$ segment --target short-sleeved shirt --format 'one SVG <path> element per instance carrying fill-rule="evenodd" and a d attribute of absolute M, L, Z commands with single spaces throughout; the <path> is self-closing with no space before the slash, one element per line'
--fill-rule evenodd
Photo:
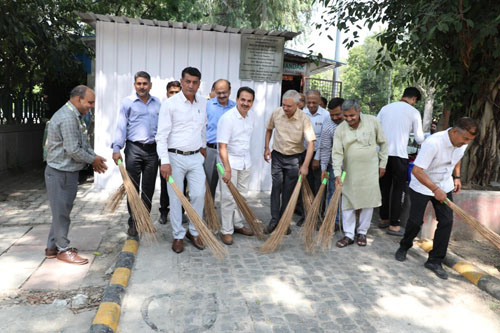
<path fill-rule="evenodd" d="M 217 142 L 227 144 L 228 157 L 231 168 L 235 170 L 243 170 L 247 169 L 251 166 L 250 143 L 254 125 L 254 117 L 251 111 L 247 113 L 246 117 L 242 117 L 236 106 L 222 115 L 217 126 Z"/>
<path fill-rule="evenodd" d="M 316 140 L 314 129 L 308 116 L 298 108 L 292 117 L 288 118 L 282 107 L 278 107 L 273 113 L 268 121 L 267 128 L 269 130 L 275 129 L 273 140 L 273 149 L 284 155 L 293 155 L 301 153 L 305 150 L 303 143 L 305 139 L 309 142 Z"/>
<path fill-rule="evenodd" d="M 315 149 L 314 160 L 320 160 L 319 148 L 321 140 L 321 135 L 324 124 L 328 121 L 330 121 L 330 115 L 326 110 L 319 106 L 317 111 L 313 115 L 308 108 L 304 108 L 303 112 L 310 118 L 316 137 L 315 146 L 314 151 Z M 307 147 L 307 143 L 305 143 L 305 147 Z"/>
<path fill-rule="evenodd" d="M 413 165 L 420 167 L 430 179 L 434 183 L 442 190 L 447 193 L 454 189 L 454 185 L 452 173 L 456 165 L 464 155 L 467 145 L 460 147 L 453 146 L 449 137 L 449 128 L 448 130 L 435 133 L 426 139 L 423 143 L 415 161 Z M 416 177 L 412 173 L 410 187 L 413 190 L 424 195 L 433 196 L 432 190 L 420 183 Z"/>

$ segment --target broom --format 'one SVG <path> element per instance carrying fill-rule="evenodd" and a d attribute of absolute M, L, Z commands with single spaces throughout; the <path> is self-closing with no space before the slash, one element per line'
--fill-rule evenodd
<path fill-rule="evenodd" d="M 206 188 L 204 200 L 204 213 L 208 228 L 214 233 L 218 233 L 220 229 L 220 226 L 218 217 L 216 209 L 214 204 L 214 200 L 211 194 L 208 182 L 206 181 Z"/>
<path fill-rule="evenodd" d="M 323 250 L 329 249 L 331 246 L 331 241 L 333 237 L 334 233 L 335 221 L 342 192 L 342 186 L 338 186 L 336 189 L 330 202 L 322 224 L 319 231 L 318 236 L 317 244 L 321 246 Z M 344 181 L 346 173 L 343 171 L 341 177 L 342 184 Z"/>
<path fill-rule="evenodd" d="M 301 237 L 304 242 L 306 252 L 311 253 L 315 251 L 314 244 L 314 237 L 316 230 L 317 223 L 320 217 L 319 212 L 321 205 L 327 182 L 327 178 L 324 178 L 316 196 L 313 202 L 309 211 L 307 212 L 306 219 L 301 231 Z"/>
<path fill-rule="evenodd" d="M 310 210 L 314 199 L 314 195 L 307 180 L 307 177 L 304 177 L 302 189 L 302 198 L 304 209 L 304 213 L 306 217 L 308 215 L 307 214 Z"/>
<path fill-rule="evenodd" d="M 246 221 L 256 236 L 260 240 L 264 240 L 265 238 L 263 231 L 264 226 L 260 220 L 256 216 L 252 210 L 248 205 L 245 198 L 241 195 L 237 189 L 230 180 L 227 185 L 240 211 L 244 217 Z M 225 170 L 221 163 L 217 163 L 217 168 L 223 177 L 225 173 Z"/>
<path fill-rule="evenodd" d="M 152 223 L 150 214 L 144 203 L 140 197 L 132 181 L 122 162 L 120 158 L 117 163 L 123 180 L 123 186 L 126 193 L 132 214 L 133 219 L 135 223 L 136 229 L 139 234 L 147 232 L 152 234 L 156 232 L 156 231 Z"/>
<path fill-rule="evenodd" d="M 187 198 L 183 194 L 181 190 L 176 185 L 173 178 L 169 176 L 168 182 L 181 202 L 181 203 L 185 210 L 187 215 L 197 230 L 203 243 L 208 247 L 217 258 L 223 259 L 227 252 L 225 248 L 219 243 L 211 231 L 210 231 L 201 218 L 194 209 Z"/>
<path fill-rule="evenodd" d="M 447 199 L 443 202 L 447 205 L 464 221 L 499 250 L 500 250 L 500 235 L 499 235 L 487 227 L 483 225 L 475 218 L 467 213 L 461 208 L 451 201 Z"/>
<path fill-rule="evenodd" d="M 114 212 L 126 194 L 125 188 L 123 184 L 107 199 L 105 209 L 111 212 Z"/>
<path fill-rule="evenodd" d="M 291 221 L 294 211 L 299 195 L 301 187 L 302 181 L 302 175 L 299 175 L 297 183 L 293 191 L 289 201 L 283 214 L 281 218 L 278 223 L 278 225 L 272 234 L 267 240 L 259 249 L 263 253 L 271 253 L 275 251 L 280 247 L 284 237 L 290 225 Z"/>

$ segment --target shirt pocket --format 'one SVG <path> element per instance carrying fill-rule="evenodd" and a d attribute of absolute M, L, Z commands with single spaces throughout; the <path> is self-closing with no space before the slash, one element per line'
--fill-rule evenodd
<path fill-rule="evenodd" d="M 358 134 L 357 139 L 362 146 L 367 146 L 365 147 L 371 146 L 372 142 L 374 142 L 374 135 L 373 131 L 363 131 L 359 133 Z"/>

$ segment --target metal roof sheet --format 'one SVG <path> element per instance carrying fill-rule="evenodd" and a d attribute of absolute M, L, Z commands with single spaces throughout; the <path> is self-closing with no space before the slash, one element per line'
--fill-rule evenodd
<path fill-rule="evenodd" d="M 80 16 L 81 20 L 95 28 L 97 21 L 112 22 L 127 24 L 132 24 L 153 26 L 166 27 L 181 29 L 196 30 L 215 31 L 227 33 L 264 35 L 284 37 L 286 40 L 290 40 L 300 34 L 300 32 L 280 31 L 270 31 L 258 29 L 253 29 L 229 27 L 216 24 L 201 24 L 182 22 L 177 22 L 135 18 L 131 18 L 122 16 L 120 17 L 108 15 L 97 14 L 90 12 L 76 12 L 77 15 Z"/>

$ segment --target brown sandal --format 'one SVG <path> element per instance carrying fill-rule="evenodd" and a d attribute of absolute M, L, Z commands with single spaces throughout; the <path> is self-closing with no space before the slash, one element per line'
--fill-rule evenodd
<path fill-rule="evenodd" d="M 365 246 L 367 245 L 367 241 L 366 236 L 367 235 L 359 234 L 357 238 L 357 245 L 360 246 Z"/>
<path fill-rule="evenodd" d="M 351 239 L 346 236 L 343 237 L 343 238 L 338 241 L 337 240 L 336 246 L 340 248 L 343 248 L 354 243 L 354 240 Z"/>

